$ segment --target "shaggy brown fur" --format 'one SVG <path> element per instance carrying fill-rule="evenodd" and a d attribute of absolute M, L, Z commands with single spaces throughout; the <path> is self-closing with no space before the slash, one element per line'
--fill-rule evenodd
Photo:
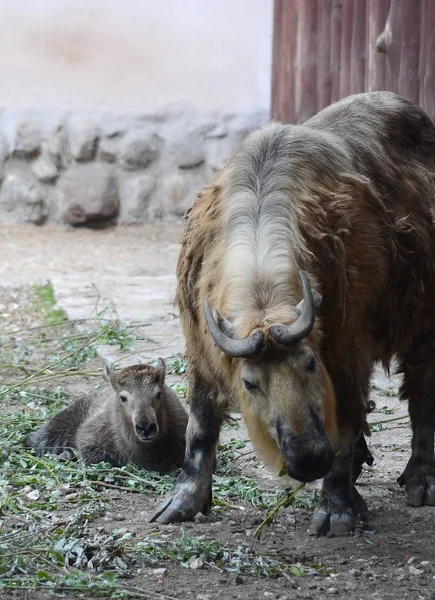
<path fill-rule="evenodd" d="M 188 425 L 186 458 L 181 478 L 154 518 L 164 522 L 188 519 L 210 506 L 212 458 L 224 413 L 231 398 L 238 398 L 252 439 L 265 461 L 276 470 L 293 450 L 282 443 L 282 421 L 288 439 L 311 437 L 314 448 L 323 426 L 336 455 L 331 471 L 325 476 L 322 496 L 313 520 L 313 533 L 342 533 L 353 529 L 357 516 L 365 512 L 364 503 L 352 483 L 351 470 L 355 450 L 354 474 L 358 476 L 363 460 L 371 461 L 363 435 L 367 428 L 369 381 L 375 361 L 381 361 L 387 369 L 394 355 L 399 358 L 404 378 L 402 397 L 408 400 L 413 429 L 412 456 L 399 483 L 405 484 L 410 505 L 435 504 L 435 466 L 433 442 L 435 418 L 435 128 L 422 109 L 388 91 L 351 96 L 327 108 L 301 126 L 271 124 L 249 135 L 209 188 L 199 196 L 188 216 L 177 268 L 178 285 L 177 300 L 185 337 L 189 367 L 191 413 Z M 292 323 L 297 315 L 296 306 L 302 297 L 298 270 L 307 272 L 312 288 L 323 297 L 312 332 L 294 348 L 279 347 L 269 335 L 270 325 Z M 255 359 L 230 358 L 217 348 L 205 324 L 204 299 L 233 325 L 236 338 L 243 339 L 257 329 L 264 332 L 265 348 Z M 318 368 L 311 378 L 304 373 L 305 356 L 314 357 Z M 246 393 L 246 382 L 254 381 L 257 392 Z"/>
<path fill-rule="evenodd" d="M 143 364 L 128 367 L 118 372 L 106 369 L 105 378 L 110 382 L 112 389 L 109 393 L 92 393 L 78 400 L 55 416 L 40 429 L 29 434 L 24 441 L 25 445 L 36 449 L 39 454 L 48 453 L 62 454 L 70 448 L 77 449 L 85 462 L 89 464 L 105 461 L 115 466 L 121 466 L 132 463 L 149 470 L 164 472 L 180 467 L 183 463 L 185 447 L 185 434 L 188 417 L 186 412 L 174 391 L 165 384 L 165 366 L 163 360 L 159 359 L 158 368 Z"/>

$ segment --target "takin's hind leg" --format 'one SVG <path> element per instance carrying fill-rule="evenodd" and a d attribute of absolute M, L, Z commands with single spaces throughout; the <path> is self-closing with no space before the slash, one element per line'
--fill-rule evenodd
<path fill-rule="evenodd" d="M 212 502 L 212 478 L 215 465 L 216 446 L 225 414 L 226 404 L 220 400 L 218 394 L 202 381 L 199 377 L 191 376 L 190 383 L 190 412 L 186 435 L 186 449 L 183 469 L 174 488 L 166 497 L 152 517 L 150 522 L 157 521 L 164 524 L 192 520 L 199 511 L 206 515 L 210 510 Z"/>
<path fill-rule="evenodd" d="M 435 347 L 434 338 L 435 332 L 430 332 L 417 337 L 403 359 L 400 370 L 404 375 L 404 380 L 400 391 L 402 399 L 407 399 L 412 428 L 412 453 L 404 471 L 398 479 L 398 483 L 406 489 L 407 504 L 413 506 L 431 505 L 435 507 L 435 468 L 434 445 L 435 417 L 435 369 L 432 363 Z"/>

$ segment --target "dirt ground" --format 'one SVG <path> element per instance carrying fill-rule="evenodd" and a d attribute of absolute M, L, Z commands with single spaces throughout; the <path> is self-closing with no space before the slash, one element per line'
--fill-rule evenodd
<path fill-rule="evenodd" d="M 378 409 L 371 416 L 374 432 L 368 443 L 376 461 L 373 467 L 365 469 L 357 487 L 367 501 L 370 512 L 370 529 L 340 538 L 312 538 L 306 534 L 312 511 L 302 508 L 281 509 L 274 527 L 259 541 L 253 542 L 252 532 L 265 516 L 265 511 L 243 502 L 191 523 L 165 526 L 149 523 L 149 518 L 162 498 L 137 494 L 126 494 L 106 503 L 106 513 L 94 523 L 109 528 L 126 527 L 137 539 L 152 533 L 157 537 L 177 538 L 182 530 L 192 536 L 204 536 L 234 550 L 252 545 L 261 554 L 278 555 L 286 561 L 311 567 L 322 566 L 321 573 L 273 578 L 227 572 L 204 563 L 201 568 L 193 570 L 164 560 L 158 566 L 168 570 L 157 574 L 154 567 L 136 565 L 133 584 L 170 598 L 203 600 L 260 599 L 282 600 L 300 598 L 317 600 L 334 597 L 352 600 L 435 599 L 435 508 L 411 508 L 406 505 L 404 493 L 395 482 L 409 456 L 410 432 L 407 421 L 399 418 L 406 414 L 406 407 L 398 405 L 397 391 L 400 380 L 396 375 L 390 381 L 378 371 L 373 381 L 372 394 Z M 174 272 L 182 226 L 161 224 L 110 229 L 99 231 L 11 226 L 0 228 L 0 284 L 4 293 L 30 283 L 52 279 L 57 299 L 71 319 L 79 318 L 94 306 L 96 297 L 104 288 L 104 296 L 113 298 L 121 318 L 126 321 L 142 318 L 177 340 L 171 351 L 183 348 L 177 318 L 173 313 L 171 298 L 175 285 Z M 251 455 L 245 459 L 245 472 L 269 486 L 275 485 Z M 24 598 L 39 600 L 50 597 L 44 592 L 0 592 L 1 599 Z M 246 431 L 241 429 L 224 432 L 224 437 L 244 438 Z M 156 355 L 149 346 L 136 352 L 148 357 Z M 99 361 L 115 359 L 114 353 L 107 355 L 102 347 Z M 164 345 L 160 345 L 156 352 L 161 355 Z"/>

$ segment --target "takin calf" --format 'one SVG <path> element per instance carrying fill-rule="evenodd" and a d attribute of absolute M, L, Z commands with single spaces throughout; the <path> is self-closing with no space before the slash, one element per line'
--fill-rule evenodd
<path fill-rule="evenodd" d="M 351 96 L 331 105 L 301 125 L 270 124 L 248 135 L 210 186 L 197 199 L 189 212 L 177 267 L 177 301 L 186 342 L 190 408 L 184 469 L 176 484 L 152 519 L 165 523 L 190 519 L 210 507 L 215 449 L 226 410 L 232 398 L 239 402 L 250 436 L 261 457 L 277 474 L 284 464 L 289 476 L 304 483 L 324 478 L 322 492 L 311 526 L 311 534 L 341 534 L 353 530 L 359 517 L 366 517 L 366 505 L 354 485 L 363 461 L 372 462 L 365 443 L 370 378 L 376 361 L 387 367 L 396 356 L 404 379 L 400 396 L 408 401 L 412 430 L 412 453 L 398 483 L 405 487 L 407 502 L 412 506 L 435 505 L 435 126 L 421 108 L 390 92 L 375 92 Z"/>
<path fill-rule="evenodd" d="M 112 393 L 106 394 L 93 392 L 79 399 L 56 415 L 38 430 L 29 434 L 23 442 L 26 447 L 34 448 L 40 454 L 47 453 L 62 454 L 70 448 L 77 449 L 85 462 L 91 464 L 104 461 L 116 466 L 123 466 L 130 462 L 143 468 L 164 473 L 180 467 L 183 463 L 185 448 L 185 437 L 188 415 L 174 391 L 165 384 L 165 362 L 159 358 L 157 368 L 143 364 L 128 367 L 118 372 L 106 368 L 104 376 L 111 383 Z"/>

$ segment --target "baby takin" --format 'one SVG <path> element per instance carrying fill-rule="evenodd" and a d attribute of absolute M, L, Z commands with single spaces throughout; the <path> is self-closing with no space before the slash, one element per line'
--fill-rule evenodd
<path fill-rule="evenodd" d="M 108 393 L 93 392 L 77 400 L 56 415 L 38 430 L 29 434 L 24 441 L 25 446 L 35 449 L 39 454 L 50 453 L 61 455 L 75 448 L 87 464 L 104 461 L 118 467 L 131 463 L 143 468 L 164 473 L 182 466 L 185 452 L 185 437 L 188 415 L 174 391 L 165 384 L 166 366 L 160 357 L 156 368 L 146 364 L 131 365 L 118 372 L 106 368 L 104 374 L 112 388 Z"/>

